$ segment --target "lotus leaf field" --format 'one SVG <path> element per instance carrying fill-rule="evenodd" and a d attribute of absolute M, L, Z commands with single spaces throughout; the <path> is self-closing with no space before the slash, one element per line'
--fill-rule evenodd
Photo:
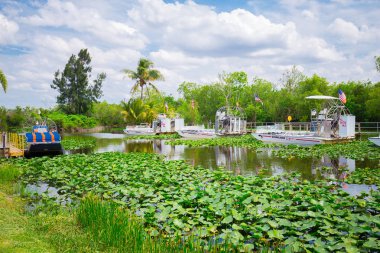
<path fill-rule="evenodd" d="M 376 191 L 354 197 L 341 190 L 338 182 L 317 181 L 313 182 L 302 180 L 294 174 L 268 178 L 253 176 L 246 177 L 236 176 L 222 170 L 213 170 L 191 166 L 182 161 L 166 161 L 156 154 L 138 153 L 101 153 L 103 154 L 59 156 L 52 158 L 37 158 L 18 162 L 23 168 L 22 182 L 29 184 L 45 182 L 57 188 L 62 198 L 70 198 L 74 203 L 89 193 L 108 199 L 130 210 L 143 218 L 146 230 L 153 236 L 195 236 L 201 240 L 217 243 L 227 240 L 243 249 L 257 249 L 264 247 L 282 248 L 287 252 L 329 252 L 333 251 L 352 252 L 378 252 L 380 248 L 380 193 Z"/>
<path fill-rule="evenodd" d="M 274 148 L 274 155 L 285 158 L 297 157 L 299 158 L 316 157 L 320 157 L 327 155 L 332 158 L 344 157 L 358 160 L 366 158 L 371 159 L 380 159 L 380 149 L 375 146 L 369 141 L 354 141 L 349 143 L 325 145 L 319 145 L 308 147 L 304 147 L 296 145 L 290 145 L 286 146 L 278 144 L 266 144 L 253 138 L 251 135 L 246 135 L 239 137 L 228 137 L 208 139 L 191 140 L 185 139 L 170 140 L 165 143 L 175 145 L 186 145 L 194 147 L 207 146 L 232 146 L 245 147 L 253 149 L 264 148 Z"/>
<path fill-rule="evenodd" d="M 278 147 L 282 145 L 269 144 L 265 144 L 262 142 L 255 139 L 250 135 L 242 135 L 244 136 L 232 137 L 224 137 L 208 139 L 198 139 L 194 140 L 190 139 L 182 139 L 170 140 L 166 142 L 167 144 L 174 145 L 185 145 L 193 147 L 210 146 L 229 146 L 246 147 L 254 149 L 258 148 L 269 147 Z"/>
<path fill-rule="evenodd" d="M 380 187 L 380 168 L 376 169 L 368 168 L 357 168 L 353 173 L 349 174 L 349 175 L 346 181 L 348 183 L 359 184 L 376 185 L 379 189 Z"/>
<path fill-rule="evenodd" d="M 94 148 L 96 144 L 96 138 L 89 136 L 65 136 L 62 140 L 61 142 L 64 149 L 67 150 L 72 150 L 89 149 Z"/>
<path fill-rule="evenodd" d="M 318 145 L 310 147 L 302 147 L 294 145 L 285 146 L 275 151 L 276 155 L 282 157 L 296 157 L 300 158 L 311 157 L 322 157 L 323 155 L 327 155 L 332 158 L 337 158 L 341 156 L 352 159 L 359 160 L 366 158 L 371 159 L 380 159 L 380 149 L 368 141 L 355 141 L 350 143 L 338 144 L 322 145 Z"/>
<path fill-rule="evenodd" d="M 182 137 L 178 134 L 176 133 L 174 134 L 168 134 L 150 135 L 133 135 L 127 136 L 123 139 L 128 140 L 133 140 L 137 139 L 137 140 L 141 139 L 148 140 L 155 140 L 153 139 L 162 140 L 178 139 Z"/>

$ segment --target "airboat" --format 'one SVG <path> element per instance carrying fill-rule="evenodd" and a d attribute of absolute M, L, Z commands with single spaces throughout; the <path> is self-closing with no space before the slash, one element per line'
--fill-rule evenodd
<path fill-rule="evenodd" d="M 194 128 L 188 128 L 186 127 L 176 132 L 183 138 L 196 139 L 201 139 L 212 138 L 216 137 L 216 134 L 214 129 L 205 129 L 200 127 Z"/>
<path fill-rule="evenodd" d="M 216 113 L 215 120 L 215 129 L 205 129 L 199 128 L 187 129 L 185 128 L 178 131 L 179 135 L 185 138 L 191 138 L 195 139 L 204 138 L 213 138 L 219 136 L 227 136 L 242 135 L 246 133 L 246 126 L 247 122 L 245 113 L 243 109 L 239 107 L 224 106 L 218 109 Z"/>
<path fill-rule="evenodd" d="M 264 142 L 268 142 L 284 144 L 293 144 L 305 146 L 310 146 L 320 144 L 327 144 L 347 142 L 354 140 L 355 136 L 355 116 L 351 115 L 347 107 L 336 97 L 318 95 L 316 96 L 311 96 L 305 98 L 307 99 L 320 100 L 324 101 L 323 109 L 318 114 L 316 109 L 311 109 L 311 114 L 310 131 L 301 132 L 295 131 L 285 131 L 284 126 L 280 124 L 266 128 L 260 128 L 254 133 L 252 133 L 253 137 Z"/>
<path fill-rule="evenodd" d="M 155 133 L 153 129 L 153 128 L 150 127 L 148 123 L 144 123 L 139 125 L 133 126 L 128 126 L 123 130 L 125 134 L 130 135 L 154 135 Z"/>
<path fill-rule="evenodd" d="M 226 106 L 218 109 L 216 113 L 215 124 L 215 129 L 216 135 L 220 136 L 237 135 L 241 135 L 246 134 L 246 127 L 247 123 L 245 111 L 240 107 L 232 107 Z"/>
<path fill-rule="evenodd" d="M 27 157 L 48 156 L 59 155 L 63 154 L 63 149 L 61 143 L 61 137 L 58 132 L 55 122 L 49 119 L 45 119 L 37 122 L 31 127 L 31 132 L 26 132 L 25 134 L 27 146 L 26 145 L 25 156 Z"/>
<path fill-rule="evenodd" d="M 165 114 L 159 114 L 157 118 L 152 122 L 152 128 L 148 123 L 144 123 L 136 126 L 128 126 L 123 130 L 125 134 L 130 135 L 152 135 L 164 133 L 174 133 L 178 131 L 184 127 L 184 119 L 179 117 L 177 114 L 177 116 L 173 118 L 167 117 L 167 115 Z"/>

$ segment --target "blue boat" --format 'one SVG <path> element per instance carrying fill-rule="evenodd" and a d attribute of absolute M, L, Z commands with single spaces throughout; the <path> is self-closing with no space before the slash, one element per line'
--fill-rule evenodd
<path fill-rule="evenodd" d="M 46 120 L 41 124 L 37 124 L 32 127 L 32 131 L 25 133 L 26 140 L 27 144 L 27 147 L 25 151 L 25 156 L 27 157 L 50 156 L 59 155 L 63 154 L 63 149 L 61 143 L 61 137 L 58 132 L 55 124 L 54 123 L 49 126 L 46 124 Z"/>

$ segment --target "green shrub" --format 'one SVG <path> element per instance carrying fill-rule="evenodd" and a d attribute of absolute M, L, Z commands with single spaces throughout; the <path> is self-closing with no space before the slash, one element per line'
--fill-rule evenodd
<path fill-rule="evenodd" d="M 69 130 L 77 128 L 91 128 L 96 127 L 97 123 L 96 119 L 82 115 L 67 115 L 63 113 L 57 112 L 53 112 L 47 115 L 47 116 L 57 124 L 58 128 L 62 128 L 66 130 Z"/>

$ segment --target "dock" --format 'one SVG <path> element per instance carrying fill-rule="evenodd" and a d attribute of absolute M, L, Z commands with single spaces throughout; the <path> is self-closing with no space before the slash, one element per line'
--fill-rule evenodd
<path fill-rule="evenodd" d="M 3 157 L 7 158 L 12 157 L 24 157 L 25 137 L 22 135 L 20 135 L 16 133 L 2 133 L 0 136 L 0 158 Z"/>

